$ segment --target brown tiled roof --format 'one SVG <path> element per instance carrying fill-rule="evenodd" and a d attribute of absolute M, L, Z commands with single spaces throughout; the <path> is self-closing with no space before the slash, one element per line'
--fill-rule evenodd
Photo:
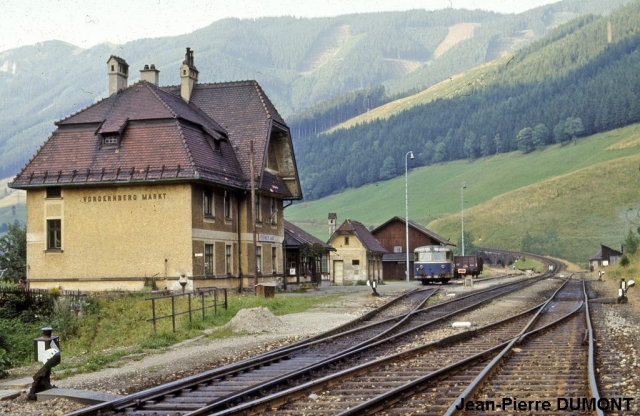
<path fill-rule="evenodd" d="M 233 82 L 210 84 L 196 84 L 191 97 L 191 102 L 199 108 L 211 118 L 217 121 L 225 129 L 232 144 L 244 173 L 245 177 L 250 177 L 250 141 L 253 140 L 255 157 L 254 162 L 255 172 L 258 172 L 260 167 L 265 166 L 266 148 L 271 128 L 271 120 L 286 126 L 283 120 L 256 81 Z M 179 87 L 168 87 L 168 91 L 179 97 Z"/>
<path fill-rule="evenodd" d="M 293 196 L 280 177 L 263 170 L 272 121 L 286 125 L 256 81 L 215 84 L 196 84 L 191 102 L 187 103 L 179 96 L 179 87 L 160 87 L 145 81 L 140 81 L 99 102 L 56 123 L 58 127 L 34 157 L 16 177 L 11 186 L 18 188 L 56 184 L 81 184 L 101 182 L 194 179 L 210 181 L 247 189 L 249 185 L 249 142 L 254 141 L 256 175 L 261 178 L 261 189 L 288 198 Z M 100 149 L 101 134 L 120 134 L 121 141 L 118 149 Z M 219 151 L 211 144 L 219 139 Z"/>
<path fill-rule="evenodd" d="M 387 253 L 387 250 L 377 241 L 373 235 L 362 223 L 348 219 L 346 219 L 331 237 L 329 241 L 333 240 L 333 235 L 340 234 L 352 234 L 357 236 L 363 244 L 367 250 L 376 253 Z"/>
<path fill-rule="evenodd" d="M 431 231 L 419 224 L 409 219 L 408 223 L 410 227 L 430 237 L 431 239 L 436 241 L 443 245 L 448 245 L 455 246 L 455 244 L 446 239 Z M 380 230 L 389 224 L 394 221 L 398 221 L 404 224 L 406 223 L 405 219 L 401 217 L 396 216 L 375 228 L 372 232 L 374 235 Z"/>
<path fill-rule="evenodd" d="M 319 244 L 323 246 L 326 250 L 335 251 L 335 249 L 330 245 L 318 239 L 292 223 L 284 219 L 285 242 L 286 246 L 292 247 L 296 247 L 306 243 L 307 244 Z"/>

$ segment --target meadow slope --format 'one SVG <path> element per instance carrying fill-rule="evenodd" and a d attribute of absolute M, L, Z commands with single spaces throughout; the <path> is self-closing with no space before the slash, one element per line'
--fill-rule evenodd
<path fill-rule="evenodd" d="M 516 249 L 520 249 L 522 238 L 527 231 L 532 235 L 544 234 L 549 229 L 556 229 L 561 243 L 561 256 L 569 260 L 582 263 L 598 249 L 600 243 L 619 248 L 629 228 L 639 226 L 632 223 L 640 206 L 640 196 L 637 191 L 640 178 L 640 123 L 588 137 L 565 146 L 554 145 L 527 155 L 517 152 L 472 161 L 460 161 L 429 166 L 409 171 L 409 217 L 454 242 L 460 237 L 461 183 L 467 183 L 464 192 L 465 228 L 474 234 L 476 244 Z M 395 215 L 405 217 L 405 177 L 398 178 L 365 186 L 315 201 L 293 205 L 285 210 L 285 217 L 325 241 L 328 237 L 327 214 L 336 211 L 339 223 L 348 218 L 359 221 L 370 227 L 377 226 Z"/>

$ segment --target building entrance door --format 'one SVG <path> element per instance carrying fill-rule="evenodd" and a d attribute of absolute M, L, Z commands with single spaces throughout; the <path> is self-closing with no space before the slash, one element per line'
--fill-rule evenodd
<path fill-rule="evenodd" d="M 334 275 L 334 284 L 338 285 L 342 285 L 344 284 L 343 279 L 343 261 L 341 260 L 335 260 L 333 265 Z"/>

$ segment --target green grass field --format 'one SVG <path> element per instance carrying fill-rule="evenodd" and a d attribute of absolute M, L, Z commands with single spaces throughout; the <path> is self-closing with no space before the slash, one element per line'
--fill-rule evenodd
<path fill-rule="evenodd" d="M 465 229 L 473 232 L 477 244 L 518 250 L 525 231 L 533 235 L 557 228 L 562 248 L 560 254 L 565 258 L 583 265 L 602 243 L 618 249 L 629 228 L 638 226 L 627 220 L 627 210 L 640 208 L 640 196 L 637 192 L 640 178 L 640 125 L 636 124 L 624 128 L 580 139 L 562 147 L 555 145 L 525 156 L 518 152 L 471 161 L 461 161 L 419 168 L 409 172 L 409 217 L 446 238 L 456 241 L 460 236 L 461 183 L 466 182 L 464 193 Z M 368 226 L 376 226 L 396 215 L 405 217 L 405 177 L 400 177 L 311 202 L 296 204 L 285 211 L 286 218 L 323 240 L 328 240 L 327 213 L 338 213 L 338 224 L 348 218 L 359 221 Z"/>

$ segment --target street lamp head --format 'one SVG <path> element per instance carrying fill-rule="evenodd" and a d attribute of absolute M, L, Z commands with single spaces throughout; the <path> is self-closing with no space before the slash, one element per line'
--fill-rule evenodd
<path fill-rule="evenodd" d="M 414 155 L 412 151 L 409 151 L 408 153 L 410 161 L 411 160 L 415 159 Z"/>

